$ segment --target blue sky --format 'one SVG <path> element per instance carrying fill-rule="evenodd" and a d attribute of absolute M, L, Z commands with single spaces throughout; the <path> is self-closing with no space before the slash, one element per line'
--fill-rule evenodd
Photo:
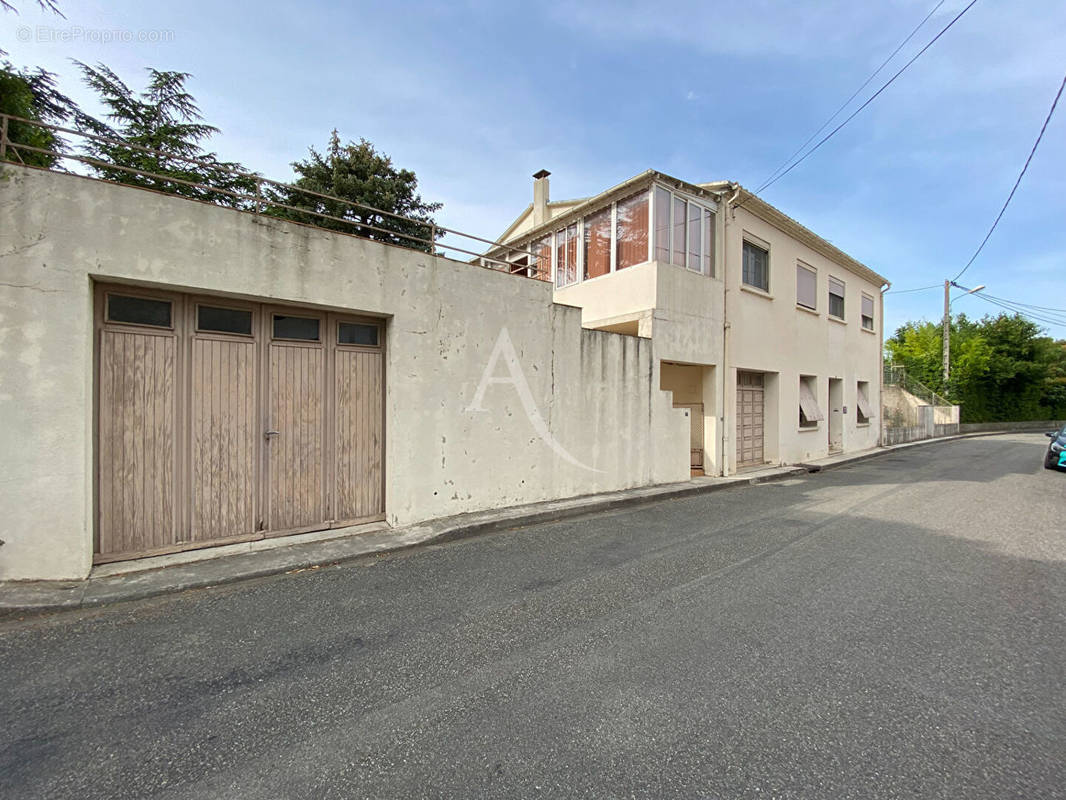
<path fill-rule="evenodd" d="M 105 63 L 138 88 L 146 67 L 187 71 L 206 120 L 223 130 L 209 145 L 222 156 L 283 181 L 310 145 L 322 146 L 335 126 L 346 139 L 364 137 L 419 176 L 423 197 L 446 204 L 438 219 L 448 226 L 494 238 L 531 199 L 531 174 L 542 167 L 552 171 L 552 199 L 591 195 L 650 167 L 692 182 L 732 178 L 754 189 L 850 95 L 931 9 L 937 0 L 709 3 L 559 2 L 229 3 L 76 2 L 60 0 L 66 20 L 42 12 L 29 0 L 16 0 L 21 14 L 0 14 L 0 43 L 17 65 L 46 67 L 60 75 L 61 88 L 92 111 L 95 104 L 78 82 L 69 58 Z M 1066 69 L 1066 8 L 1060 0 L 980 0 L 948 33 L 836 137 L 762 196 L 904 289 L 939 283 L 958 272 L 983 238 L 1016 178 Z M 960 283 L 986 285 L 993 296 L 1066 309 L 1066 102 L 1062 102 L 1025 179 L 990 242 Z M 907 319 L 939 319 L 943 290 L 886 296 L 886 333 Z M 876 88 L 965 6 L 964 0 L 948 0 L 866 91 Z M 962 297 L 952 307 L 977 316 L 997 309 L 973 297 Z M 101 41 L 100 31 L 144 32 L 142 42 Z M 1066 339 L 1066 326 L 1047 331 Z"/>

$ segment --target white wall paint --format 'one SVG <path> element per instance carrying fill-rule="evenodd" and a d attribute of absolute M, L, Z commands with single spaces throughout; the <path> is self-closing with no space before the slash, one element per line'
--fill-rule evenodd
<path fill-rule="evenodd" d="M 125 281 L 387 316 L 386 511 L 390 524 L 401 525 L 447 515 L 688 478 L 688 423 L 660 387 L 649 340 L 581 329 L 581 310 L 553 304 L 551 285 L 434 256 L 154 193 L 45 171 L 5 166 L 0 188 L 0 448 L 6 454 L 0 501 L 3 513 L 0 579 L 65 579 L 85 577 L 91 566 L 93 518 L 93 360 L 91 295 L 93 279 Z M 600 471 L 592 472 L 565 461 L 537 436 L 512 385 L 489 386 L 480 412 L 470 407 L 490 354 L 506 327 L 535 405 L 553 437 L 576 459 Z"/>

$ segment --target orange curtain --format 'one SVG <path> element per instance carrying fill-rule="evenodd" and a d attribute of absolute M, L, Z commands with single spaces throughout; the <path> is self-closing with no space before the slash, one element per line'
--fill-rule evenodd
<path fill-rule="evenodd" d="M 585 219 L 585 234 L 584 249 L 585 279 L 601 276 L 609 273 L 611 256 L 610 251 L 611 237 L 610 232 L 611 212 L 608 208 Z"/>
<path fill-rule="evenodd" d="M 621 269 L 648 261 L 649 223 L 649 209 L 648 192 L 645 191 L 617 203 L 617 225 L 616 229 L 617 245 L 616 269 Z"/>
<path fill-rule="evenodd" d="M 552 278 L 551 272 L 552 262 L 552 254 L 551 237 L 548 236 L 532 244 L 531 249 L 536 255 L 536 271 L 534 275 L 537 279 L 551 282 Z"/>

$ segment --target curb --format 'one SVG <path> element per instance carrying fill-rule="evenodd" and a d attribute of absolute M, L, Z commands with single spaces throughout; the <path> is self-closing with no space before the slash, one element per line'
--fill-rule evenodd
<path fill-rule="evenodd" d="M 1014 431 L 963 434 L 885 447 L 836 460 L 828 464 L 800 463 L 748 478 L 742 476 L 716 482 L 668 484 L 516 507 L 504 517 L 495 512 L 480 512 L 444 518 L 398 530 L 378 531 L 249 553 L 233 555 L 119 575 L 64 582 L 14 582 L 0 589 L 0 623 L 19 617 L 97 608 L 102 606 L 322 567 L 514 529 L 625 508 L 631 508 L 747 486 L 754 486 L 864 462 L 899 450 L 969 438 L 1008 434 Z"/>

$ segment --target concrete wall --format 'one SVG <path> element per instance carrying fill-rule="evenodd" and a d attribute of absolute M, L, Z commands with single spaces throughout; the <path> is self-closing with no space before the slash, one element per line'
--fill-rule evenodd
<path fill-rule="evenodd" d="M 926 405 L 897 385 L 883 385 L 882 390 L 882 411 L 886 427 L 913 427 L 918 425 L 918 409 Z"/>
<path fill-rule="evenodd" d="M 767 419 L 767 460 L 791 464 L 828 455 L 829 377 L 843 380 L 843 450 L 849 453 L 877 446 L 881 420 L 858 424 L 856 412 L 857 382 L 867 381 L 870 406 L 879 411 L 881 328 L 880 288 L 839 266 L 742 206 L 729 218 L 725 229 L 726 311 L 729 320 L 728 361 L 731 368 L 767 373 L 767 415 L 773 406 L 774 419 Z M 764 292 L 742 285 L 742 251 L 745 235 L 770 251 L 769 292 Z M 799 428 L 799 376 L 816 376 L 817 401 L 827 419 L 813 429 Z M 796 266 L 798 260 L 817 271 L 817 310 L 811 311 L 796 304 Z M 827 314 L 829 275 L 845 282 L 845 320 L 841 322 Z M 860 319 L 862 292 L 874 298 L 874 331 L 863 330 Z M 735 382 L 725 391 L 727 418 L 735 419 Z M 726 449 L 728 464 L 735 453 L 735 425 L 728 425 Z M 778 438 L 771 453 L 770 427 L 778 429 Z"/>
<path fill-rule="evenodd" d="M 958 422 L 942 421 L 951 419 L 950 409 L 955 408 L 957 420 L 957 407 L 937 407 L 921 404 L 914 409 L 914 422 L 907 425 L 887 425 L 883 432 L 883 444 L 888 446 L 910 442 L 955 435 L 961 431 Z"/>
<path fill-rule="evenodd" d="M 33 169 L 5 166 L 0 188 L 0 445 L 5 457 L 0 503 L 4 518 L 0 526 L 0 579 L 84 577 L 91 565 L 94 500 L 92 281 L 128 282 L 349 311 L 386 318 L 386 514 L 392 525 L 509 505 L 686 479 L 688 444 L 687 421 L 660 389 L 650 341 L 581 329 L 581 310 L 553 304 L 551 285 L 408 250 L 145 191 Z M 537 433 L 513 384 L 489 385 L 480 411 L 471 405 L 491 356 L 506 330 L 533 403 L 551 436 L 580 466 L 559 455 Z M 509 375 L 502 361 L 494 375 Z"/>
<path fill-rule="evenodd" d="M 1045 421 L 1027 421 L 959 424 L 959 433 L 1004 432 L 1016 431 L 1033 432 L 1048 432 L 1061 429 L 1066 422 L 1062 420 L 1049 420 Z"/>

